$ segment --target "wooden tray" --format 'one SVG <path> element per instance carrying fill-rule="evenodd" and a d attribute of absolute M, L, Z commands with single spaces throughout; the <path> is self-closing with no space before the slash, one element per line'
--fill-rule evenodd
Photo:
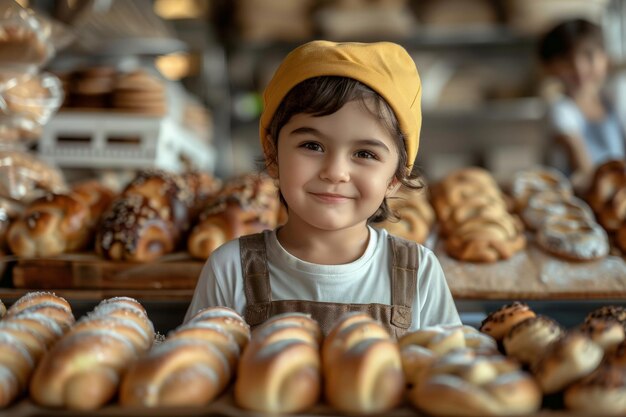
<path fill-rule="evenodd" d="M 192 259 L 188 254 L 183 252 L 168 255 L 154 262 L 148 263 L 115 262 L 102 259 L 94 254 L 71 254 L 51 258 L 21 259 L 17 260 L 12 272 L 12 279 L 14 288 L 47 290 L 54 289 L 97 289 L 152 290 L 159 289 L 182 290 L 194 290 L 204 262 Z"/>

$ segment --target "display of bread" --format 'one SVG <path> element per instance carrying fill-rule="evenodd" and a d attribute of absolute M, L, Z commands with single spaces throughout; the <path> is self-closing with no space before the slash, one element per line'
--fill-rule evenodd
<path fill-rule="evenodd" d="M 319 325 L 310 316 L 298 313 L 288 313 L 272 317 L 254 330 L 250 342 L 244 350 L 238 368 L 234 389 L 235 401 L 237 405 L 245 409 L 266 413 L 279 414 L 304 412 L 318 402 L 320 396 L 322 379 L 320 351 L 321 331 Z"/>
<path fill-rule="evenodd" d="M 433 208 L 428 200 L 428 196 L 425 190 L 413 190 L 403 187 L 392 197 L 388 198 L 388 203 L 389 207 L 398 218 L 396 219 L 389 219 L 374 225 L 377 227 L 384 228 L 391 234 L 420 243 L 424 243 L 428 237 L 431 229 L 435 221 L 435 214 Z"/>
<path fill-rule="evenodd" d="M 21 297 L 11 305 L 0 322 L 0 366 L 2 370 L 0 374 L 0 385 L 4 388 L 0 390 L 0 408 L 7 407 L 26 391 L 31 376 L 35 368 L 47 349 L 53 345 L 74 322 L 74 318 L 70 305 L 66 300 L 51 293 L 41 292 L 32 292 Z"/>
<path fill-rule="evenodd" d="M 623 160 L 612 160 L 599 165 L 594 172 L 590 188 L 587 195 L 587 200 L 592 208 L 599 222 L 609 233 L 617 231 L 626 218 L 626 162 Z"/>
<path fill-rule="evenodd" d="M 113 195 L 112 191 L 100 184 L 93 182 L 78 184 L 67 193 L 51 193 L 35 200 L 28 205 L 19 219 L 11 223 L 7 235 L 7 242 L 10 249 L 14 254 L 23 257 L 54 256 L 63 253 L 84 250 L 92 244 L 97 225 L 104 211 L 112 201 Z"/>
<path fill-rule="evenodd" d="M 194 194 L 181 175 L 155 169 L 151 169 L 139 172 L 131 182 L 126 186 L 121 195 L 104 215 L 96 239 L 96 251 L 106 259 L 145 262 L 154 260 L 175 250 L 185 232 L 189 229 L 191 212 L 194 202 Z"/>
<path fill-rule="evenodd" d="M 486 170 L 475 167 L 468 167 L 452 172 L 433 188 L 433 203 L 441 230 L 441 236 L 445 241 L 445 250 L 451 256 L 461 261 L 476 262 L 494 262 L 509 258 L 525 247 L 526 241 L 522 224 L 518 217 L 508 212 L 508 204 L 504 195 L 491 175 Z"/>
<path fill-rule="evenodd" d="M 188 251 L 194 258 L 205 259 L 218 247 L 228 241 L 244 235 L 261 232 L 266 229 L 271 229 L 276 226 L 279 213 L 279 202 L 277 190 L 272 179 L 268 176 L 251 174 L 227 182 L 219 193 L 209 202 L 199 218 L 198 222 L 192 229 L 187 242 Z"/>
<path fill-rule="evenodd" d="M 403 397 L 405 382 L 399 345 L 380 324 L 364 313 L 349 313 L 338 319 L 324 340 L 322 348 L 322 365 L 325 381 L 324 391 L 326 400 L 331 406 L 342 413 L 353 414 L 365 414 L 384 413 L 399 405 Z"/>
<path fill-rule="evenodd" d="M 120 405 L 125 406 L 162 407 L 202 406 L 208 404 L 226 388 L 232 379 L 238 362 L 241 349 L 245 347 L 250 336 L 249 327 L 236 312 L 224 307 L 209 307 L 199 312 L 187 323 L 177 328 L 169 334 L 166 340 L 151 350 L 132 365 L 125 374 L 120 389 Z"/>
<path fill-rule="evenodd" d="M 606 256 L 609 252 L 609 241 L 606 232 L 595 220 L 594 214 L 586 202 L 574 196 L 572 186 L 568 179 L 558 170 L 540 166 L 517 172 L 513 178 L 511 192 L 521 217 L 529 230 L 535 231 L 536 243 L 545 251 L 557 257 L 571 261 L 592 261 Z"/>
<path fill-rule="evenodd" d="M 116 396 L 122 375 L 128 367 L 151 346 L 154 339 L 154 329 L 144 309 L 136 300 L 125 297 L 104 300 L 90 313 L 83 318 L 46 352 L 36 369 L 30 382 L 30 396 L 33 401 L 41 406 L 82 410 L 96 410 L 109 402 Z"/>

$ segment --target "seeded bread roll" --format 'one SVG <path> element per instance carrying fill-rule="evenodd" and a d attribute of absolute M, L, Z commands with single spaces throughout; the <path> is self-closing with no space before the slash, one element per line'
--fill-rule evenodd
<path fill-rule="evenodd" d="M 625 341 L 626 334 L 623 326 L 615 320 L 592 319 L 587 321 L 579 327 L 579 331 L 586 335 L 597 344 L 602 347 L 605 352 L 613 352 L 621 342 Z"/>
<path fill-rule="evenodd" d="M 529 306 L 525 303 L 516 301 L 511 304 L 506 305 L 488 315 L 482 322 L 479 330 L 489 335 L 497 341 L 501 341 L 508 333 L 513 326 L 520 322 L 536 316 L 535 312 L 531 310 Z"/>

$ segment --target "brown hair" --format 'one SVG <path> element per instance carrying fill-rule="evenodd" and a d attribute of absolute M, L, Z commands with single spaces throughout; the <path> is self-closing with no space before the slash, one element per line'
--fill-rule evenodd
<path fill-rule="evenodd" d="M 357 100 L 361 102 L 365 108 L 378 118 L 394 139 L 399 155 L 399 159 L 394 176 L 404 187 L 416 190 L 423 188 L 419 173 L 411 172 L 407 167 L 407 153 L 404 143 L 404 136 L 400 129 L 397 119 L 387 102 L 376 92 L 364 84 L 351 78 L 335 76 L 324 76 L 308 79 L 298 84 L 288 93 L 276 111 L 268 129 L 271 139 L 268 144 L 269 149 L 265 149 L 265 168 L 277 167 L 277 143 L 280 130 L 285 126 L 294 115 L 304 113 L 318 117 L 332 114 L 341 109 L 346 103 Z M 369 218 L 367 222 L 380 222 L 389 218 L 397 217 L 388 206 L 387 197 L 376 212 Z M 367 99 L 374 99 L 374 110 L 365 104 Z M 288 206 L 281 193 L 280 198 L 282 203 Z"/>
<path fill-rule="evenodd" d="M 562 22 L 547 32 L 540 40 L 538 46 L 538 53 L 542 62 L 547 63 L 555 59 L 568 56 L 579 46 L 582 41 L 590 41 L 600 48 L 604 49 L 604 44 L 602 30 L 599 26 L 589 21 L 582 19 L 574 19 Z"/>

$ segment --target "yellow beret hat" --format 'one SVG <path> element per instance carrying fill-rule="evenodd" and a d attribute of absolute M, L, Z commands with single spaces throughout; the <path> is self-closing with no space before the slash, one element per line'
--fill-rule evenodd
<path fill-rule="evenodd" d="M 264 108 L 260 121 L 260 139 L 264 149 L 272 119 L 281 102 L 293 87 L 305 80 L 321 76 L 341 76 L 354 79 L 366 85 L 383 97 L 393 110 L 399 123 L 400 129 L 404 133 L 408 168 L 413 165 L 418 149 L 421 124 L 421 82 L 414 61 L 402 46 L 389 42 L 367 43 L 338 43 L 326 41 L 313 41 L 300 46 L 289 53 L 276 71 L 264 92 Z"/>

